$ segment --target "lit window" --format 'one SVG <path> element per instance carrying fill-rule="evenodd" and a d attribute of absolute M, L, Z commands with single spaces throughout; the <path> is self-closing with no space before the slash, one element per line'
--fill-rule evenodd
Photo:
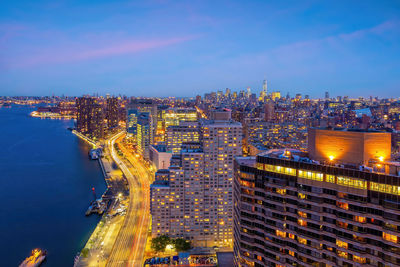
<path fill-rule="evenodd" d="M 335 183 L 336 183 L 336 179 L 334 175 L 327 174 L 326 177 L 326 182 Z"/>
<path fill-rule="evenodd" d="M 358 216 L 354 216 L 354 220 L 361 223 L 366 223 L 366 217 Z"/>
<path fill-rule="evenodd" d="M 353 255 L 353 260 L 358 263 L 366 263 L 366 259 L 365 257 L 361 257 L 356 255 Z"/>
<path fill-rule="evenodd" d="M 338 176 L 337 179 L 337 184 L 339 185 L 356 188 L 361 189 L 367 189 L 367 181 L 366 181 L 359 179 L 347 177 L 342 176 Z"/>
<path fill-rule="evenodd" d="M 348 243 L 344 242 L 340 240 L 336 240 L 336 245 L 342 248 L 348 249 Z"/>
<path fill-rule="evenodd" d="M 299 219 L 297 220 L 299 221 L 297 221 L 300 226 L 307 226 L 307 222 L 305 220 Z"/>
<path fill-rule="evenodd" d="M 295 252 L 290 250 L 288 250 L 288 254 L 294 257 L 295 257 Z"/>
<path fill-rule="evenodd" d="M 337 251 L 339 256 L 347 259 L 348 257 L 348 253 L 347 252 L 339 251 L 340 250 Z"/>
<path fill-rule="evenodd" d="M 298 215 L 304 218 L 307 218 L 307 213 L 299 211 L 298 210 Z"/>
<path fill-rule="evenodd" d="M 390 194 L 399 195 L 400 195 L 400 186 L 394 186 L 386 184 L 377 183 L 373 182 L 370 182 L 370 190 L 386 193 Z"/>
<path fill-rule="evenodd" d="M 348 225 L 349 224 L 341 221 L 336 221 L 336 224 L 340 227 L 347 229 Z"/>
<path fill-rule="evenodd" d="M 283 238 L 286 238 L 286 232 L 281 231 L 277 230 L 276 231 L 276 235 Z"/>
<path fill-rule="evenodd" d="M 383 239 L 384 239 L 391 242 L 396 243 L 397 243 L 398 239 L 398 237 L 394 235 L 389 234 L 384 232 L 382 232 L 382 235 Z"/>
<path fill-rule="evenodd" d="M 285 167 L 273 165 L 268 164 L 264 164 L 264 170 L 271 172 L 280 173 L 289 175 L 296 176 L 296 169 Z M 262 169 L 261 166 L 258 166 L 259 169 Z"/>
<path fill-rule="evenodd" d="M 294 239 L 295 239 L 295 235 L 290 233 L 288 234 L 289 238 Z"/>
<path fill-rule="evenodd" d="M 301 199 L 306 199 L 306 195 L 302 193 L 298 193 L 298 197 Z"/>
<path fill-rule="evenodd" d="M 303 238 L 299 237 L 297 237 L 298 242 L 302 244 L 307 245 L 307 240 Z"/>
<path fill-rule="evenodd" d="M 313 180 L 322 181 L 323 181 L 323 174 L 321 173 L 311 171 L 303 170 L 299 170 L 298 175 L 299 177 Z"/>
<path fill-rule="evenodd" d="M 348 203 L 341 202 L 337 202 L 337 206 L 340 208 L 347 210 L 349 209 L 348 204 Z"/>
<path fill-rule="evenodd" d="M 281 189 L 277 188 L 276 191 L 276 193 L 283 195 L 286 195 L 286 189 Z"/>

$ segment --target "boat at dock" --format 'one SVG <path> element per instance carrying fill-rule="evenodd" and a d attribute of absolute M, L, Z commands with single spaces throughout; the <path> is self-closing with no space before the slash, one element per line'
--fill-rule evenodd
<path fill-rule="evenodd" d="M 37 267 L 41 265 L 42 263 L 46 258 L 47 252 L 43 250 L 37 248 L 33 250 L 32 249 L 31 255 L 24 260 L 19 266 L 20 267 Z"/>
<path fill-rule="evenodd" d="M 107 203 L 108 201 L 101 199 L 96 199 L 98 200 L 93 201 L 89 207 L 85 214 L 87 216 L 93 213 L 98 213 L 99 215 L 103 214 L 105 210 L 107 207 Z"/>
<path fill-rule="evenodd" d="M 94 148 L 96 149 L 91 149 L 89 153 L 89 157 L 93 160 L 99 159 L 99 157 L 101 157 L 103 155 L 102 150 L 101 148 Z"/>

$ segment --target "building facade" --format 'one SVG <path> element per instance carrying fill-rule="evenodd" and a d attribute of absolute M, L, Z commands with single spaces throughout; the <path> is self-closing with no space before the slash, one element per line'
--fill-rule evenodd
<path fill-rule="evenodd" d="M 149 149 L 153 135 L 152 126 L 152 118 L 150 114 L 146 112 L 145 112 L 138 114 L 137 125 L 137 130 L 136 139 L 138 152 L 146 159 L 149 159 Z"/>
<path fill-rule="evenodd" d="M 83 134 L 87 135 L 92 138 L 103 138 L 105 125 L 104 120 L 104 110 L 102 106 L 97 102 L 97 99 L 90 97 L 80 97 L 76 99 L 77 115 L 77 121 L 76 125 L 77 131 Z"/>
<path fill-rule="evenodd" d="M 376 161 L 372 159 L 365 165 L 358 165 L 332 162 L 328 157 L 322 162 L 312 158 L 306 153 L 294 150 L 275 149 L 252 157 L 238 157 L 235 162 L 234 201 L 234 245 L 235 261 L 237 266 L 367 266 L 398 266 L 400 262 L 400 187 L 399 164 L 391 161 Z"/>
<path fill-rule="evenodd" d="M 177 125 L 169 126 L 166 131 L 166 136 L 165 140 L 166 142 L 167 150 L 171 151 L 174 153 L 180 153 L 181 147 L 183 143 L 194 142 L 199 142 L 199 137 L 200 133 L 199 124 L 198 122 L 188 122 L 182 121 Z"/>
<path fill-rule="evenodd" d="M 119 123 L 120 111 L 120 107 L 118 98 L 114 97 L 112 97 L 106 99 L 106 111 L 107 127 L 110 129 L 117 127 Z"/>
<path fill-rule="evenodd" d="M 241 155 L 241 137 L 242 133 L 241 124 L 230 120 L 207 120 L 200 123 L 200 143 L 189 143 L 183 144 L 179 155 L 172 156 L 169 170 L 168 187 L 157 188 L 157 181 L 151 189 L 153 195 L 157 197 L 152 198 L 152 236 L 167 234 L 173 237 L 181 237 L 191 240 L 194 246 L 217 247 L 232 247 L 233 208 L 232 190 L 233 174 L 233 165 L 234 157 Z"/>

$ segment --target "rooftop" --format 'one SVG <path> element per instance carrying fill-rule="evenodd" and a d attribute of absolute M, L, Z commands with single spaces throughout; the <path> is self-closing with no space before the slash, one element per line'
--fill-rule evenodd
<path fill-rule="evenodd" d="M 166 145 L 152 145 L 155 150 L 159 152 L 170 153 L 172 153 L 172 151 L 168 151 Z"/>
<path fill-rule="evenodd" d="M 384 133 L 387 131 L 372 129 L 365 129 L 353 128 L 349 128 L 331 127 L 314 127 L 314 129 L 323 130 L 337 131 L 350 132 L 357 132 L 374 133 Z"/>
<path fill-rule="evenodd" d="M 169 181 L 161 180 L 157 180 L 153 182 L 150 186 L 152 188 L 164 188 L 169 187 Z"/>
<path fill-rule="evenodd" d="M 335 162 L 334 158 L 333 160 L 320 161 L 311 159 L 306 152 L 294 149 L 271 149 L 256 155 L 259 157 L 266 157 L 287 160 L 298 162 L 321 165 L 326 166 L 330 166 L 338 168 L 356 170 L 366 172 L 384 174 L 389 175 L 400 176 L 400 162 L 394 161 L 383 161 L 370 160 L 366 165 L 350 163 L 340 162 Z M 256 162 L 256 158 L 252 157 L 241 157 L 237 158 L 237 162 L 246 166 L 253 167 Z"/>

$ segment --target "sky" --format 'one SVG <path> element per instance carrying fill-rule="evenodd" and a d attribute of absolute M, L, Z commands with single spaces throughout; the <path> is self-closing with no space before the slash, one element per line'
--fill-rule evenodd
<path fill-rule="evenodd" d="M 256 1 L 158 0 L 136 1 L 94 1 L 0 0 L 0 95 L 60 95 L 77 96 L 96 93 L 103 94 L 137 96 L 168 96 L 189 97 L 217 90 L 242 90 L 248 87 L 257 94 L 261 89 L 263 80 L 268 79 L 268 91 L 281 91 L 283 95 L 299 93 L 317 98 L 323 97 L 326 90 L 331 96 L 346 95 L 353 97 L 361 96 L 400 97 L 400 1 L 371 1 L 367 0 L 325 1 Z"/>

